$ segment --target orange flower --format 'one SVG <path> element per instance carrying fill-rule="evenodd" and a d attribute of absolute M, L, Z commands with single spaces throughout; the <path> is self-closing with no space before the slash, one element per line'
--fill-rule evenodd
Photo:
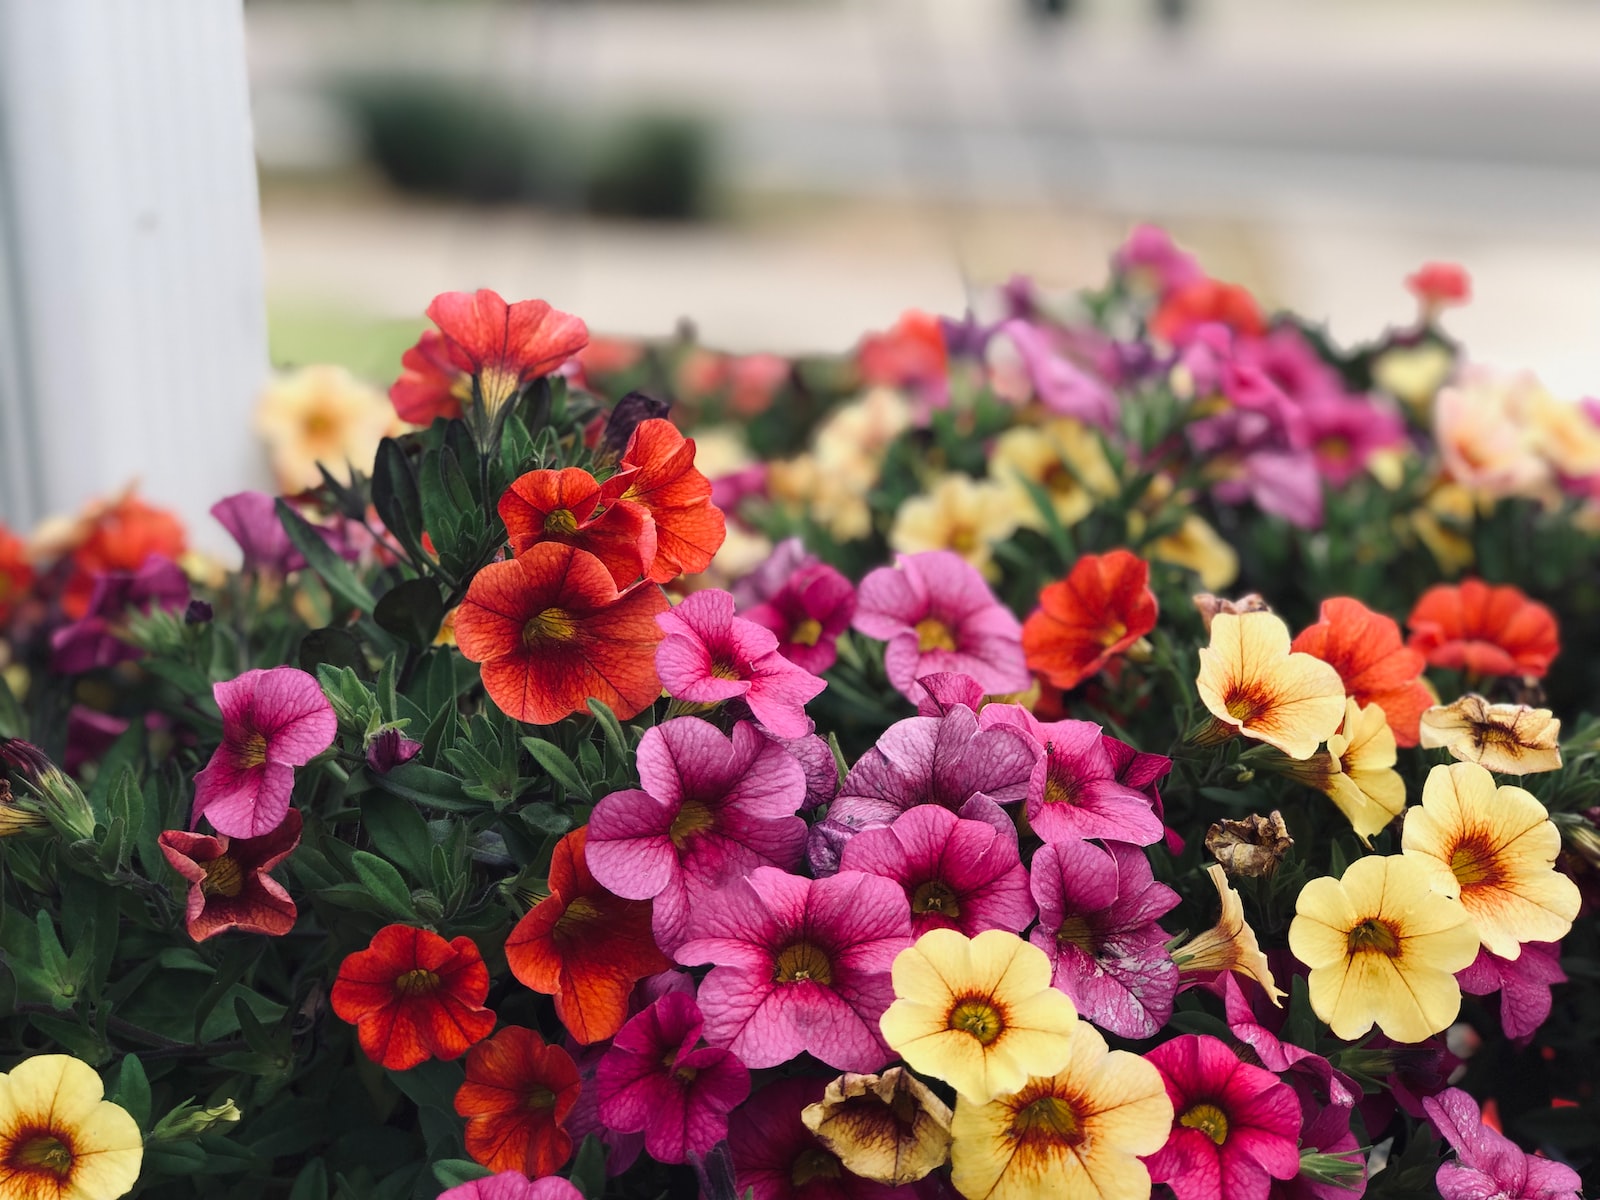
<path fill-rule="evenodd" d="M 71 554 L 74 572 L 67 582 L 62 606 L 69 618 L 78 619 L 86 614 L 97 574 L 114 571 L 135 571 L 153 554 L 177 561 L 187 547 L 183 525 L 173 513 L 148 505 L 129 490 L 109 505 L 93 506 L 85 516 L 81 536 Z"/>
<path fill-rule="evenodd" d="M 591 552 L 605 564 L 619 588 L 633 584 L 655 559 L 656 543 L 655 527 L 648 510 L 638 504 L 619 500 L 634 472 L 625 470 L 600 483 L 590 473 L 578 468 L 531 471 L 514 480 L 497 505 L 514 552 L 520 554 L 539 542 L 555 542 Z"/>
<path fill-rule="evenodd" d="M 1301 632 L 1293 641 L 1291 650 L 1307 653 L 1332 665 L 1343 681 L 1346 692 L 1364 708 L 1374 704 L 1381 706 L 1398 746 L 1408 747 L 1418 745 L 1420 714 L 1435 702 L 1421 676 L 1427 662 L 1421 652 L 1404 644 L 1397 621 L 1372 610 L 1354 598 L 1338 597 L 1323 601 L 1318 622 Z"/>
<path fill-rule="evenodd" d="M 947 349 L 938 317 L 918 310 L 907 310 L 888 332 L 869 334 L 863 338 L 857 350 L 857 365 L 864 383 L 903 387 L 939 378 L 945 374 L 947 363 Z"/>
<path fill-rule="evenodd" d="M 711 482 L 695 466 L 695 442 L 686 438 L 666 419 L 652 418 L 641 422 L 633 432 L 621 457 L 621 467 L 635 470 L 619 500 L 638 503 L 649 511 L 656 525 L 656 553 L 646 578 L 660 584 L 682 574 L 694 574 L 705 570 L 725 539 L 724 513 L 711 502 Z"/>
<path fill-rule="evenodd" d="M 1436 585 L 1422 595 L 1407 621 L 1411 629 L 1410 646 L 1423 653 L 1432 666 L 1464 670 L 1473 675 L 1499 675 L 1544 676 L 1559 650 L 1558 624 L 1550 610 L 1511 585 L 1493 586 L 1472 578 L 1458 585 Z"/>
<path fill-rule="evenodd" d="M 482 407 L 485 420 L 492 423 L 507 403 L 532 380 L 551 373 L 589 341 L 585 322 L 538 299 L 509 304 L 494 292 L 483 288 L 475 293 L 453 292 L 440 294 L 428 305 L 427 314 L 443 334 L 442 355 L 434 354 L 471 378 L 470 402 L 464 405 L 459 380 L 439 371 L 434 382 L 443 392 L 438 401 L 439 414 L 446 413 L 452 399 L 459 408 Z"/>
<path fill-rule="evenodd" d="M 1028 667 L 1058 688 L 1069 689 L 1094 674 L 1155 627 L 1158 610 L 1156 598 L 1148 586 L 1149 564 L 1123 548 L 1100 555 L 1082 555 L 1064 580 L 1048 585 L 1040 592 L 1040 606 L 1024 623 L 1022 639 Z"/>
<path fill-rule="evenodd" d="M 454 1097 L 457 1115 L 467 1118 L 464 1146 L 473 1159 L 493 1172 L 516 1171 L 532 1179 L 549 1175 L 561 1167 L 572 1154 L 572 1139 L 563 1125 L 580 1092 L 579 1073 L 572 1057 L 560 1047 L 546 1044 L 535 1031 L 511 1025 L 473 1048 L 466 1059 L 466 1079 Z"/>
<path fill-rule="evenodd" d="M 432 1058 L 455 1059 L 491 1032 L 496 1020 L 493 1012 L 481 1006 L 488 993 L 489 975 L 474 941 L 464 936 L 449 942 L 429 930 L 393 923 L 378 931 L 367 950 L 350 954 L 342 964 L 331 993 L 331 1006 L 341 1019 L 356 1026 L 361 1047 L 371 1060 L 391 1070 L 406 1070 Z"/>
<path fill-rule="evenodd" d="M 1245 287 L 1203 277 L 1176 289 L 1165 297 L 1151 319 L 1150 330 L 1158 338 L 1171 344 L 1183 341 L 1188 333 L 1203 323 L 1221 323 L 1241 335 L 1256 337 L 1265 333 L 1265 324 L 1255 299 Z"/>
<path fill-rule="evenodd" d="M 506 955 L 513 975 L 530 989 L 554 996 L 557 1014 L 577 1042 L 589 1044 L 614 1036 L 626 1020 L 628 996 L 637 980 L 672 966 L 655 944 L 650 903 L 619 898 L 596 882 L 585 859 L 586 825 L 564 836 L 555 848 L 548 881 L 551 894 L 522 918 L 506 941 Z"/>
<path fill-rule="evenodd" d="M 35 582 L 35 572 L 27 556 L 25 543 L 7 528 L 0 524 L 0 627 L 9 621 L 17 606 Z"/>
<path fill-rule="evenodd" d="M 513 720 L 549 725 L 575 712 L 584 712 L 589 698 L 598 698 L 624 720 L 638 714 L 661 694 L 654 663 L 654 649 L 664 635 L 653 618 L 670 607 L 659 587 L 647 584 L 620 594 L 606 565 L 592 554 L 561 543 L 540 542 L 512 560 L 490 564 L 476 574 L 455 617 L 456 642 L 467 659 L 481 664 L 483 683 L 492 700 Z"/>

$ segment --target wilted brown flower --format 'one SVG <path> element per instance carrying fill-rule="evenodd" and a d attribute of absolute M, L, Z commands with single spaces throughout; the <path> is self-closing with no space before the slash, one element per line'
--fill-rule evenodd
<path fill-rule="evenodd" d="M 950 1152 L 952 1111 L 930 1089 L 903 1068 L 893 1067 L 879 1075 L 847 1073 L 829 1083 L 821 1101 L 802 1111 L 803 1124 L 851 1171 L 867 1179 L 895 1187 L 920 1180 L 945 1163 Z"/>
<path fill-rule="evenodd" d="M 1559 744 L 1560 722 L 1550 710 L 1514 704 L 1490 704 L 1481 696 L 1469 693 L 1447 706 L 1433 706 L 1421 716 L 1420 743 L 1423 748 L 1446 748 L 1455 759 L 1478 764 L 1492 772 L 1517 775 L 1560 769 L 1562 762 Z"/>
<path fill-rule="evenodd" d="M 1272 875 L 1294 844 L 1280 812 L 1274 810 L 1268 817 L 1254 814 L 1241 821 L 1223 820 L 1212 825 L 1205 836 L 1204 846 L 1231 876 L 1263 877 Z"/>
<path fill-rule="evenodd" d="M 1251 593 L 1237 600 L 1231 600 L 1206 593 L 1199 593 L 1191 598 L 1202 619 L 1205 630 L 1209 633 L 1213 618 L 1220 613 L 1237 615 L 1254 612 L 1271 612 L 1270 607 L 1259 593 Z"/>

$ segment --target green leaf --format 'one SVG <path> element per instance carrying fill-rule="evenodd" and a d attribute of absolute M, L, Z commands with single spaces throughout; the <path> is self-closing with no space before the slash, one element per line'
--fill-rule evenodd
<path fill-rule="evenodd" d="M 374 781 L 378 788 L 388 793 L 437 810 L 451 812 L 478 812 L 484 805 L 467 798 L 462 791 L 459 779 L 454 775 L 428 767 L 414 761 L 396 767 L 387 773 L 377 776 Z"/>
<path fill-rule="evenodd" d="M 329 1200 L 329 1184 L 326 1166 L 323 1160 L 319 1158 L 307 1163 L 298 1174 L 289 1195 L 289 1200 Z"/>
<path fill-rule="evenodd" d="M 522 739 L 522 743 L 539 765 L 570 794 L 585 800 L 591 799 L 590 793 L 572 760 L 560 748 L 545 740 L 530 737 Z"/>
<path fill-rule="evenodd" d="M 570 1182 L 589 1200 L 599 1200 L 605 1190 L 606 1181 L 605 1160 L 606 1154 L 604 1145 L 597 1135 L 591 1133 L 585 1138 L 576 1155 L 569 1176 Z"/>
<path fill-rule="evenodd" d="M 24 713 L 4 677 L 0 675 L 0 737 L 27 737 L 30 731 L 29 724 Z"/>
<path fill-rule="evenodd" d="M 111 1098 L 132 1116 L 142 1131 L 149 1129 L 151 1115 L 151 1091 L 149 1082 L 140 1059 L 133 1053 L 124 1056 L 120 1065 L 116 1087 L 112 1090 Z"/>
<path fill-rule="evenodd" d="M 396 796 L 373 790 L 361 797 L 361 812 L 363 828 L 375 848 L 418 882 L 427 880 L 432 841 L 425 821 L 412 804 Z"/>
<path fill-rule="evenodd" d="M 363 677 L 371 673 L 360 643 L 348 630 L 338 627 L 327 627 L 308 632 L 301 640 L 297 657 L 301 668 L 309 673 L 319 674 L 319 667 L 325 664 L 337 668 L 350 670 Z"/>
<path fill-rule="evenodd" d="M 487 1178 L 492 1174 L 488 1169 L 473 1161 L 464 1159 L 444 1159 L 432 1163 L 432 1172 L 441 1186 L 448 1189 L 478 1179 Z"/>
<path fill-rule="evenodd" d="M 401 543 L 419 564 L 426 562 L 427 558 L 420 542 L 424 530 L 421 499 L 415 472 L 408 457 L 395 439 L 386 437 L 380 444 L 375 460 L 371 488 L 373 504 L 384 525 Z"/>
<path fill-rule="evenodd" d="M 590 698 L 586 703 L 602 731 L 606 744 L 616 763 L 626 764 L 630 761 L 626 737 L 618 719 L 610 708 L 598 699 Z"/>
<path fill-rule="evenodd" d="M 357 850 L 352 857 L 352 865 L 360 881 L 372 895 L 397 915 L 413 920 L 416 915 L 410 892 L 398 870 L 388 861 L 366 852 Z"/>
<path fill-rule="evenodd" d="M 305 558 L 308 565 L 336 597 L 352 608 L 371 614 L 376 604 L 371 593 L 345 561 L 333 551 L 317 530 L 281 498 L 276 501 L 277 515 L 289 539 Z"/>
<path fill-rule="evenodd" d="M 444 604 L 437 585 L 431 579 L 419 578 L 402 582 L 389 590 L 377 603 L 372 615 L 379 626 L 413 645 L 424 647 L 430 646 L 437 634 L 445 612 Z"/>

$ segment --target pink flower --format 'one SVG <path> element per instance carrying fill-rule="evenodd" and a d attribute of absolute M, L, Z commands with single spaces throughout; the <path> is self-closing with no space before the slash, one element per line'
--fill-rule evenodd
<path fill-rule="evenodd" d="M 960 819 L 953 812 L 935 805 L 920 805 L 905 812 L 889 826 L 863 831 L 845 844 L 840 863 L 842 871 L 859 871 L 892 880 L 903 889 L 911 908 L 911 934 L 913 939 L 934 928 L 955 929 L 970 937 L 993 928 L 1018 933 L 1032 921 L 1036 911 L 1029 893 L 1028 872 L 1020 861 L 1017 840 L 1008 823 L 1004 832 L 987 822 Z"/>
<path fill-rule="evenodd" d="M 979 572 L 953 551 L 931 551 L 910 555 L 896 555 L 896 566 L 876 569 L 863 578 L 858 594 L 854 627 L 868 636 L 887 642 L 884 664 L 891 684 L 913 703 L 921 702 L 923 691 L 917 680 L 925 675 L 950 671 L 971 676 L 987 694 L 998 695 L 1025 690 L 1031 683 L 1021 644 L 1021 627 L 1015 616 L 997 600 Z"/>
<path fill-rule="evenodd" d="M 1450 1088 L 1421 1101 L 1429 1120 L 1456 1152 L 1457 1161 L 1441 1164 L 1435 1177 L 1438 1193 L 1447 1200 L 1579 1200 L 1581 1179 L 1571 1167 L 1523 1152 L 1517 1145 L 1484 1123 L 1477 1102 L 1463 1090 Z"/>
<path fill-rule="evenodd" d="M 1047 842 L 1096 838 L 1106 838 L 1145 846 L 1161 840 L 1165 829 L 1146 794 L 1117 780 L 1117 766 L 1104 742 L 1101 727 L 1091 722 L 1072 720 L 1043 724 L 1021 706 L 992 704 L 984 708 L 979 721 L 985 729 L 1014 728 L 1025 732 L 1042 751 L 1033 769 L 1028 786 L 1026 812 L 1032 830 Z"/>
<path fill-rule="evenodd" d="M 467 1182 L 440 1193 L 438 1200 L 583 1200 L 583 1194 L 569 1180 L 556 1176 L 549 1176 L 536 1180 L 529 1180 L 521 1171 L 504 1171 L 492 1176 Z"/>
<path fill-rule="evenodd" d="M 691 911 L 709 894 L 762 865 L 789 869 L 798 864 L 806 842 L 806 823 L 794 813 L 805 795 L 806 783 L 802 765 L 777 742 L 763 736 L 748 721 L 735 724 L 731 738 L 698 718 L 678 718 L 649 729 L 640 741 L 636 759 L 642 787 L 613 793 L 603 798 L 592 812 L 585 854 L 590 870 L 601 885 L 627 900 L 653 899 L 653 931 L 662 951 L 670 953 L 685 941 Z"/>
<path fill-rule="evenodd" d="M 1302 1097 L 1302 1124 L 1299 1144 L 1303 1154 L 1314 1153 L 1343 1159 L 1352 1170 L 1343 1181 L 1333 1182 L 1318 1179 L 1303 1173 L 1287 1180 L 1273 1179 L 1268 1194 L 1269 1200 L 1357 1200 L 1365 1194 L 1367 1185 L 1364 1154 L 1350 1126 L 1351 1109 L 1333 1105 L 1318 1107 L 1311 1105 Z"/>
<path fill-rule="evenodd" d="M 1001 325 L 999 332 L 1013 342 L 1039 403 L 1053 413 L 1074 418 L 1103 429 L 1112 429 L 1116 422 L 1116 397 L 1106 383 L 1058 352 L 1043 329 L 1024 320 L 1010 320 Z"/>
<path fill-rule="evenodd" d="M 1361 471 L 1376 451 L 1401 444 L 1405 437 L 1404 423 L 1398 415 L 1381 408 L 1368 400 L 1343 396 L 1320 399 L 1302 406 L 1318 471 L 1326 482 L 1334 487 L 1342 487 Z"/>
<path fill-rule="evenodd" d="M 204 769 L 197 774 L 191 829 L 205 816 L 216 830 L 231 837 L 256 838 L 278 827 L 288 812 L 296 766 L 304 765 L 331 745 L 337 732 L 337 718 L 314 677 L 294 667 L 250 670 L 232 680 L 214 685 L 213 693 L 224 720 L 223 740 Z"/>
<path fill-rule="evenodd" d="M 837 658 L 836 643 L 839 635 L 849 628 L 856 606 L 855 589 L 841 573 L 824 563 L 816 562 L 799 567 L 768 600 L 745 610 L 743 617 L 768 629 L 778 638 L 778 653 L 805 670 L 818 675 L 832 666 Z"/>
<path fill-rule="evenodd" d="M 1164 805 L 1156 784 L 1170 773 L 1173 762 L 1169 757 L 1140 751 L 1110 735 L 1102 734 L 1102 743 L 1112 762 L 1117 782 L 1148 797 L 1156 817 L 1164 822 Z M 1167 849 L 1175 856 L 1181 853 L 1184 847 L 1184 839 L 1172 828 L 1164 826 L 1164 839 Z"/>
<path fill-rule="evenodd" d="M 1249 1047 L 1263 1067 L 1283 1077 L 1301 1099 L 1302 1107 L 1324 1102 L 1348 1110 L 1361 1098 L 1361 1088 L 1352 1078 L 1336 1068 L 1325 1058 L 1281 1038 L 1262 1023 L 1261 1017 L 1252 1006 L 1234 973 L 1222 972 L 1218 986 L 1224 998 L 1226 1017 L 1234 1037 Z M 1286 1016 L 1281 1009 L 1272 1008 L 1267 1018 L 1281 1023 Z M 1257 987 L 1252 993 L 1263 998 L 1265 993 Z"/>
<path fill-rule="evenodd" d="M 822 1100 L 827 1081 L 818 1078 L 794 1077 L 775 1081 L 759 1091 L 734 1113 L 729 1124 L 729 1148 L 733 1161 L 735 1194 L 742 1199 L 753 1192 L 753 1200 L 910 1200 L 918 1194 L 913 1184 L 896 1188 L 864 1179 L 850 1172 L 805 1126 L 800 1115 L 807 1106 Z"/>
<path fill-rule="evenodd" d="M 268 874 L 298 846 L 303 825 L 299 812 L 291 808 L 275 828 L 259 837 L 242 838 L 216 837 L 171 829 L 160 834 L 159 845 L 170 866 L 191 884 L 186 903 L 186 925 L 191 938 L 198 942 L 233 928 L 280 937 L 294 927 L 298 908 L 283 887 Z"/>
<path fill-rule="evenodd" d="M 1463 992 L 1473 996 L 1500 992 L 1500 1021 L 1507 1037 L 1522 1044 L 1526 1043 L 1550 1015 L 1552 1005 L 1551 986 L 1568 979 L 1560 965 L 1558 943 L 1529 942 L 1522 944 L 1520 957 L 1514 961 L 1501 958 L 1481 948 L 1477 960 L 1455 976 Z"/>
<path fill-rule="evenodd" d="M 840 1070 L 864 1072 L 878 1069 L 892 1058 L 878 1031 L 878 1020 L 894 998 L 889 973 L 895 955 L 910 944 L 909 906 L 902 892 L 891 881 L 853 871 L 814 881 L 763 866 L 707 897 L 691 912 L 691 940 L 676 950 L 677 961 L 686 965 L 711 963 L 714 967 L 701 983 L 698 1000 L 706 1021 L 707 1042 L 731 1049 L 751 1069 L 777 1066 L 805 1052 Z"/>
<path fill-rule="evenodd" d="M 397 767 L 409 762 L 419 754 L 423 747 L 421 743 L 405 737 L 395 728 L 388 728 L 379 733 L 368 742 L 364 753 L 369 769 L 379 774 L 386 774 Z"/>
<path fill-rule="evenodd" d="M 1121 1037 L 1140 1038 L 1154 1035 L 1171 1016 L 1179 982 L 1178 970 L 1165 946 L 1168 936 L 1156 921 L 1180 902 L 1176 891 L 1154 881 L 1149 862 L 1137 848 L 1116 842 L 1102 848 L 1090 842 L 1077 840 L 1043 845 L 1033 856 L 1031 890 L 1041 918 L 1029 939 L 1049 956 L 1054 964 L 1053 984 L 1072 998 L 1083 1018 Z"/>
<path fill-rule="evenodd" d="M 129 611 L 147 614 L 159 609 L 173 611 L 182 609 L 189 599 L 189 583 L 184 573 L 174 562 L 153 554 L 134 572 L 116 571 L 96 575 L 85 615 L 53 631 L 50 637 L 52 673 L 77 674 L 142 658 L 144 651 L 124 639 Z"/>
<path fill-rule="evenodd" d="M 759 722 L 781 737 L 799 737 L 813 731 L 803 707 L 826 687 L 826 683 L 779 654 L 777 637 L 768 629 L 734 615 L 734 599 L 726 590 L 710 589 L 693 593 L 673 609 L 657 615 L 656 621 L 666 634 L 656 651 L 656 667 L 663 686 L 672 697 L 693 703 L 717 703 L 740 698 Z"/>
<path fill-rule="evenodd" d="M 1134 228 L 1112 257 L 1113 270 L 1136 291 L 1153 293 L 1158 299 L 1182 286 L 1203 279 L 1203 273 L 1194 257 L 1178 247 L 1164 229 L 1150 224 L 1140 224 Z"/>
<path fill-rule="evenodd" d="M 1297 1140 L 1301 1123 L 1300 1106 L 1292 1090 L 1269 1071 L 1242 1062 L 1222 1041 L 1206 1035 L 1182 1035 L 1149 1051 L 1144 1057 L 1161 1071 L 1176 1116 L 1167 1144 L 1144 1161 L 1154 1181 L 1167 1183 L 1181 1200 L 1265 1200 L 1273 1179 L 1291 1179 L 1301 1170 Z"/>
<path fill-rule="evenodd" d="M 728 1049 L 697 1047 L 704 1026 L 699 1007 L 690 996 L 670 992 L 624 1025 L 600 1063 L 596 1078 L 601 1120 L 620 1132 L 644 1131 L 648 1154 L 661 1163 L 685 1163 L 690 1154 L 702 1157 L 727 1135 L 728 1113 L 750 1094 L 749 1070 Z"/>

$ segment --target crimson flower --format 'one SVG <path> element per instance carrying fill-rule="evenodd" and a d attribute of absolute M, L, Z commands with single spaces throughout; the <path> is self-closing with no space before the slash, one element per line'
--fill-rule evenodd
<path fill-rule="evenodd" d="M 276 829 L 257 837 L 233 838 L 172 830 L 162 832 L 158 843 L 170 866 L 191 883 L 186 904 L 186 926 L 191 937 L 197 943 L 231 928 L 281 937 L 294 926 L 298 908 L 283 887 L 267 874 L 299 845 L 302 827 L 301 813 L 291 808 Z"/>
<path fill-rule="evenodd" d="M 1158 611 L 1157 600 L 1149 588 L 1149 564 L 1123 548 L 1102 555 L 1082 555 L 1065 578 L 1042 589 L 1038 607 L 1022 626 L 1022 644 L 1029 668 L 1063 690 L 1071 689 L 1103 668 L 1155 627 Z"/>
<path fill-rule="evenodd" d="M 519 476 L 502 495 L 498 507 L 514 552 L 520 554 L 539 542 L 556 542 L 592 553 L 606 565 L 619 589 L 631 585 L 652 565 L 656 556 L 656 534 L 653 520 L 644 506 L 620 499 L 635 472 L 626 469 L 601 483 L 587 471 L 571 467 L 558 470 L 535 470 Z"/>
<path fill-rule="evenodd" d="M 562 1166 L 572 1153 L 572 1138 L 563 1125 L 579 1096 L 579 1072 L 571 1056 L 560 1047 L 546 1044 L 538 1034 L 526 1028 L 510 1026 L 472 1048 L 465 1063 L 466 1078 L 455 1097 L 456 1114 L 466 1118 L 465 1147 L 473 1159 L 494 1172 L 517 1170 L 529 1177 L 547 1176 Z"/>

